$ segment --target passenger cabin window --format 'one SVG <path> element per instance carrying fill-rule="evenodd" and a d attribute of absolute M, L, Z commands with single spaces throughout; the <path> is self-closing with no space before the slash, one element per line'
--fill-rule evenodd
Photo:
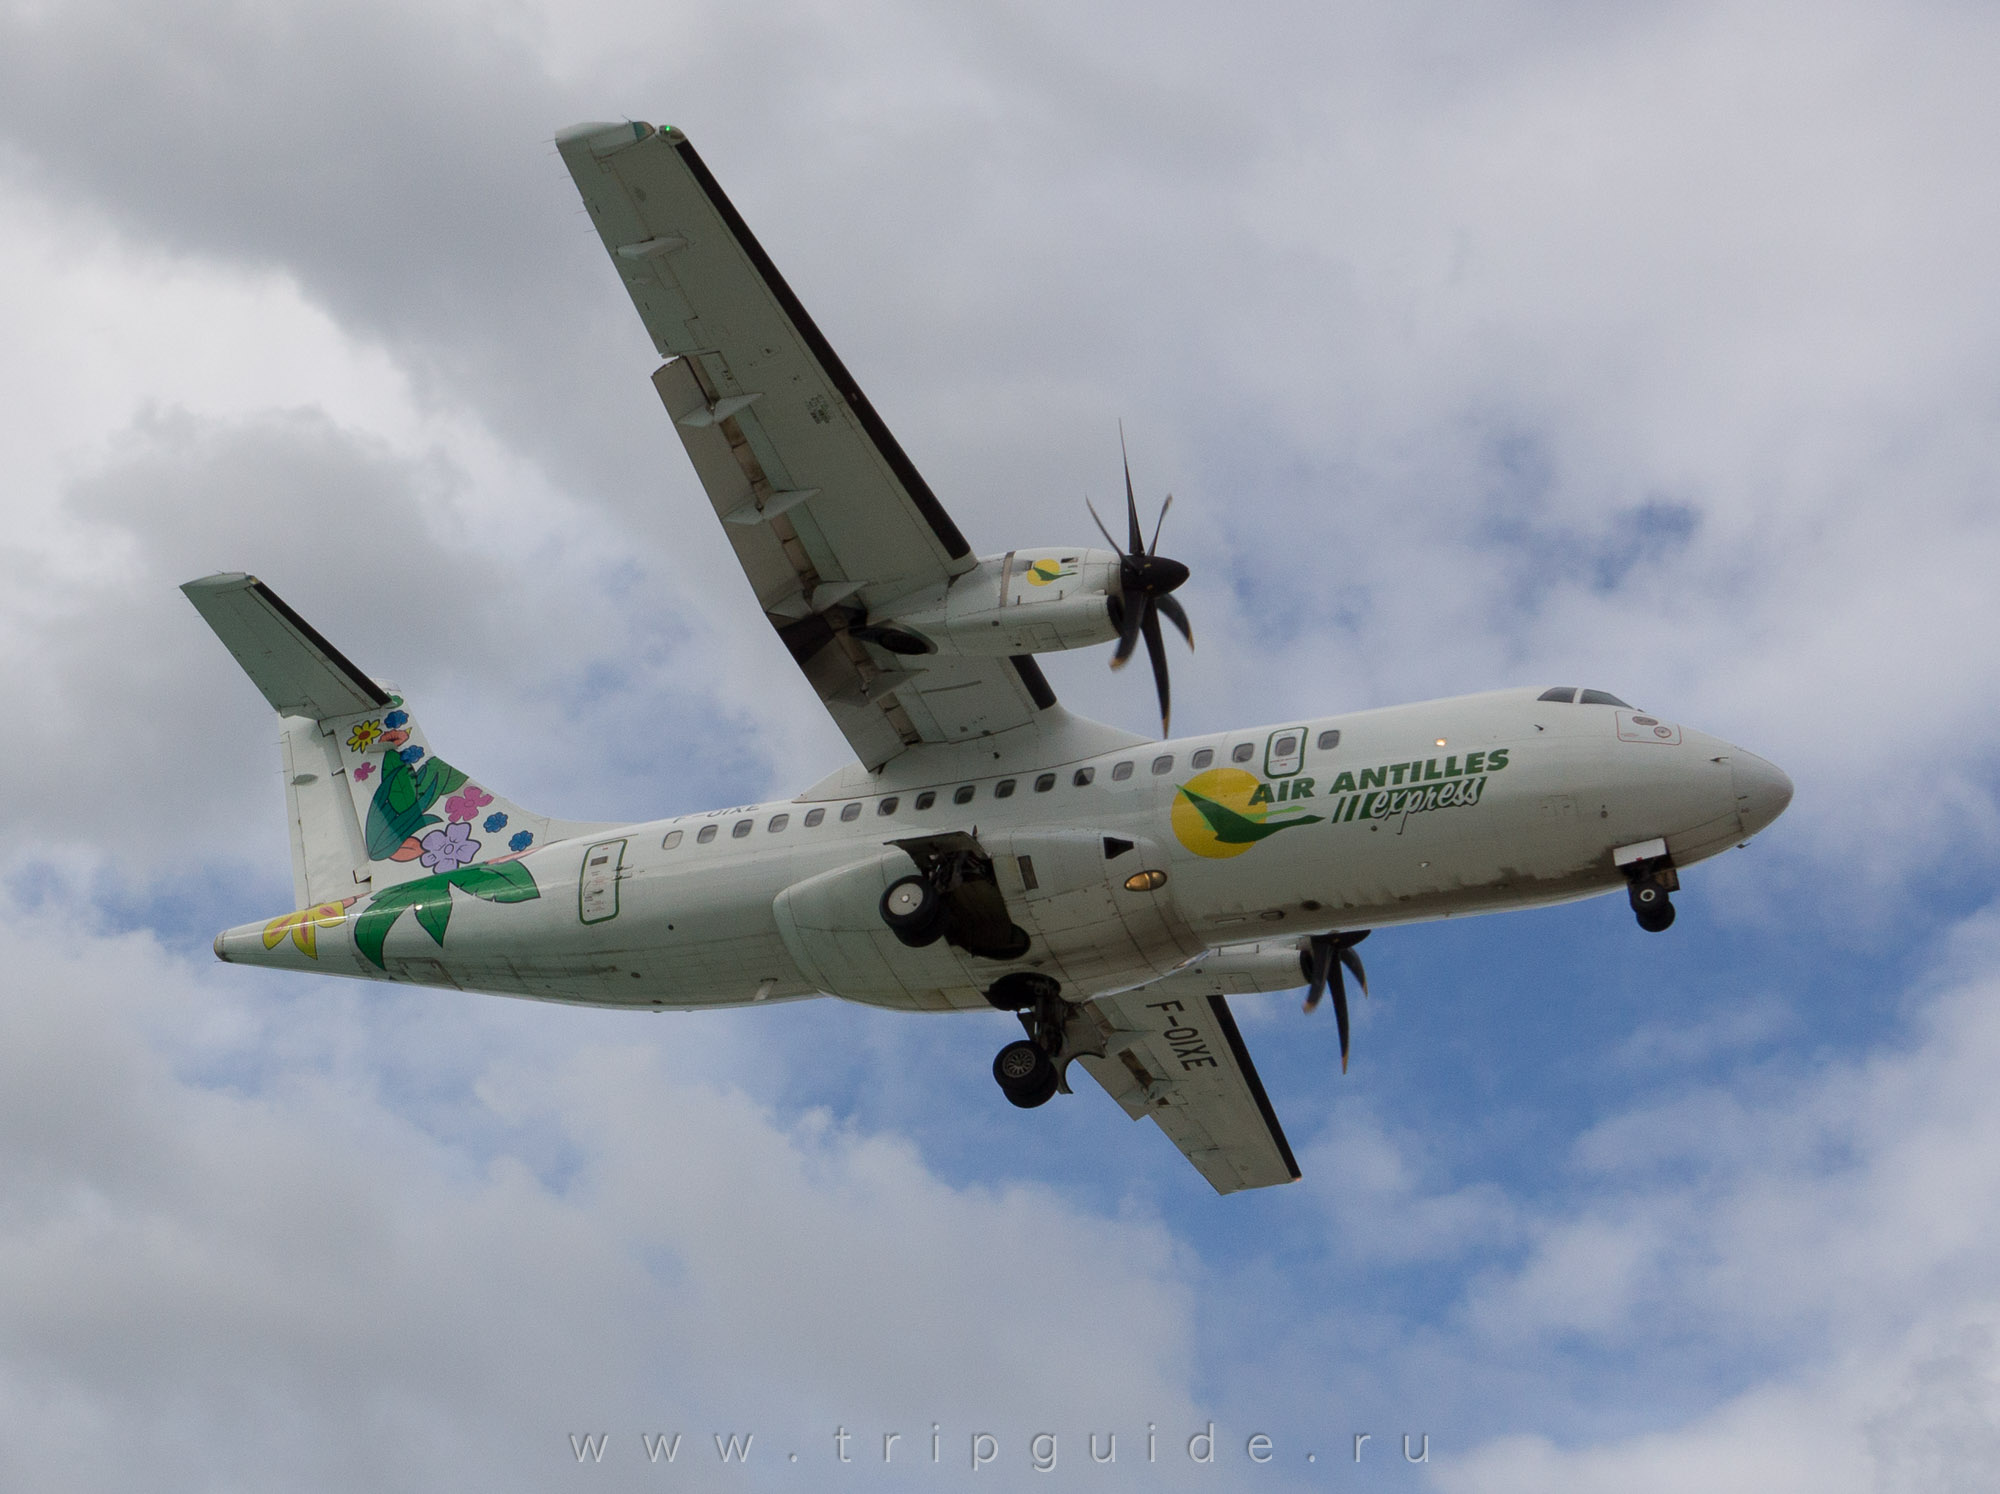
<path fill-rule="evenodd" d="M 1543 702 L 1572 703 L 1576 692 L 1576 687 L 1556 687 L 1545 691 L 1537 699 Z"/>
<path fill-rule="evenodd" d="M 962 805 L 972 801 L 976 793 L 976 785 L 963 785 L 954 791 L 953 800 L 954 805 Z"/>
<path fill-rule="evenodd" d="M 1165 754 L 1155 758 L 1151 765 L 1151 772 L 1155 775 L 1162 775 L 1172 771 L 1175 760 L 1173 754 Z"/>
<path fill-rule="evenodd" d="M 877 815 L 885 817 L 894 814 L 898 806 L 899 800 L 896 796 L 890 796 L 881 800 L 878 805 Z"/>
<path fill-rule="evenodd" d="M 1255 745 L 1251 743 L 1240 743 L 1233 748 L 1231 754 L 1231 762 L 1242 763 L 1252 760 L 1255 754 Z"/>
<path fill-rule="evenodd" d="M 746 819 L 738 822 L 732 827 L 732 838 L 742 838 L 749 835 L 753 826 L 753 820 Z"/>
<path fill-rule="evenodd" d="M 1111 777 L 1113 781 L 1123 781 L 1130 778 L 1134 770 L 1134 764 L 1130 761 L 1124 761 L 1115 765 L 1112 770 Z"/>
<path fill-rule="evenodd" d="M 684 832 L 680 829 L 675 829 L 667 832 L 662 843 L 663 849 L 674 849 L 682 842 Z"/>
<path fill-rule="evenodd" d="M 718 832 L 718 826 L 714 824 L 709 824 L 702 827 L 697 835 L 697 843 L 702 844 L 707 844 L 715 840 Z"/>
<path fill-rule="evenodd" d="M 1331 750 L 1338 747 L 1341 735 L 1337 728 L 1320 732 L 1316 741 L 1317 748 L 1321 750 Z"/>
<path fill-rule="evenodd" d="M 789 823 L 789 814 L 781 813 L 772 817 L 768 824 L 767 829 L 768 833 L 778 833 L 783 831 Z"/>
<path fill-rule="evenodd" d="M 1577 703 L 1607 705 L 1629 710 L 1633 709 L 1628 703 L 1605 691 L 1587 688 L 1580 691 Z"/>
<path fill-rule="evenodd" d="M 803 822 L 805 827 L 815 827 L 822 823 L 826 812 L 824 808 L 815 808 L 807 812 Z"/>
<path fill-rule="evenodd" d="M 1080 787 L 1088 786 L 1093 780 L 1095 775 L 1095 767 L 1083 767 L 1076 770 L 1073 776 L 1073 786 Z"/>
<path fill-rule="evenodd" d="M 937 794 L 933 791 L 924 791 L 918 795 L 913 805 L 914 810 L 919 811 L 929 810 L 935 803 Z"/>
<path fill-rule="evenodd" d="M 1039 793 L 1048 792 L 1054 787 L 1057 775 L 1053 773 L 1045 773 L 1038 776 L 1034 784 L 1034 790 Z"/>
<path fill-rule="evenodd" d="M 1191 757 L 1190 764 L 1193 769 L 1200 770 L 1209 767 L 1214 757 L 1213 749 L 1203 748 L 1197 750 Z"/>
<path fill-rule="evenodd" d="M 995 785 L 993 792 L 995 799 L 1001 799 L 1011 797 L 1015 791 L 1017 781 L 1013 779 L 1004 779 Z"/>
<path fill-rule="evenodd" d="M 858 819 L 862 810 L 861 804 L 857 802 L 844 805 L 840 813 L 840 821 L 845 822 L 851 822 Z"/>

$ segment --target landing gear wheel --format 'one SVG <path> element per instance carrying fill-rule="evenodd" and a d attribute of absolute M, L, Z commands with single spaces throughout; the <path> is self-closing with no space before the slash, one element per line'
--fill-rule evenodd
<path fill-rule="evenodd" d="M 1058 1074 L 1047 1053 L 1034 1042 L 1024 1039 L 1009 1043 L 1000 1050 L 993 1063 L 994 1076 L 1009 1102 L 1020 1108 L 1034 1108 L 1046 1103 L 1057 1092 Z"/>
<path fill-rule="evenodd" d="M 1640 927 L 1649 932 L 1663 932 L 1674 922 L 1675 911 L 1666 888 L 1653 881 L 1635 881 L 1629 891 L 1629 899 Z"/>
<path fill-rule="evenodd" d="M 880 913 L 884 922 L 899 941 L 912 948 L 925 947 L 935 942 L 943 932 L 943 901 L 928 881 L 920 876 L 909 876 L 892 883 L 884 893 L 880 903 Z"/>

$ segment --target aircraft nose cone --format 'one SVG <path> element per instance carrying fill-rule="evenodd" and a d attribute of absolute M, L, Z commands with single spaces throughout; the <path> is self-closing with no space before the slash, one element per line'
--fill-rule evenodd
<path fill-rule="evenodd" d="M 1789 777 L 1775 765 L 1755 755 L 1740 750 L 1731 755 L 1731 764 L 1738 810 L 1746 835 L 1754 835 L 1774 821 L 1787 807 L 1793 798 L 1794 786 Z"/>

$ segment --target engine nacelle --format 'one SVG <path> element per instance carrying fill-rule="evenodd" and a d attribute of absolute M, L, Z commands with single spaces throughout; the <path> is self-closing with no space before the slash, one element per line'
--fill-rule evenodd
<path fill-rule="evenodd" d="M 1020 549 L 1001 556 L 981 558 L 977 566 L 943 585 L 896 599 L 882 609 L 872 609 L 865 623 L 850 629 L 851 634 L 896 654 L 923 654 L 937 652 L 971 655 L 1031 654 L 1095 645 L 1116 638 L 1109 604 L 1120 592 L 1120 556 L 1111 550 L 1069 548 Z"/>

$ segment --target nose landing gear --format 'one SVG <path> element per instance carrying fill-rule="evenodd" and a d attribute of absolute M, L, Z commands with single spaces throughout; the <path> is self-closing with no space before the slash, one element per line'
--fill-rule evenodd
<path fill-rule="evenodd" d="M 1640 927 L 1649 932 L 1663 932 L 1674 922 L 1676 911 L 1670 900 L 1667 888 L 1656 881 L 1648 880 L 1634 880 L 1629 889 L 1629 899 Z"/>
<path fill-rule="evenodd" d="M 1656 838 L 1649 841 L 1613 848 L 1611 861 L 1627 880 L 1629 901 L 1640 927 L 1649 932 L 1664 932 L 1675 920 L 1675 910 L 1668 895 L 1679 889 L 1678 875 L 1665 838 Z"/>

